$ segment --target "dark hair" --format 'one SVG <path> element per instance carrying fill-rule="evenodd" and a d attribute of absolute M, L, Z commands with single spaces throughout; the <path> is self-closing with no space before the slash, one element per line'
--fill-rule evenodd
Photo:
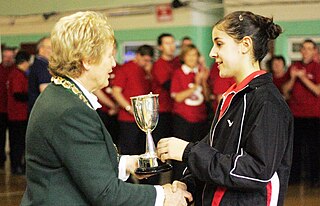
<path fill-rule="evenodd" d="M 215 24 L 215 27 L 220 30 L 226 32 L 230 36 L 236 40 L 240 41 L 246 36 L 252 37 L 253 44 L 254 56 L 254 60 L 260 62 L 265 57 L 268 52 L 268 45 L 267 47 L 269 41 L 277 38 L 282 31 L 281 27 L 278 25 L 273 23 L 273 19 L 259 15 L 254 14 L 248 11 L 238 11 L 231 13 L 226 16 Z"/>
<path fill-rule="evenodd" d="M 137 50 L 136 53 L 141 55 L 142 56 L 143 56 L 147 55 L 153 58 L 154 54 L 154 50 L 152 46 L 148 45 L 144 45 L 140 46 Z"/>
<path fill-rule="evenodd" d="M 12 47 L 3 47 L 2 50 L 2 52 L 6 51 L 10 51 L 14 52 L 14 48 Z"/>
<path fill-rule="evenodd" d="M 317 45 L 313 40 L 309 39 L 305 39 L 301 45 L 301 46 L 306 43 L 310 43 L 313 44 L 314 48 L 318 47 L 317 46 Z"/>
<path fill-rule="evenodd" d="M 283 56 L 281 55 L 278 55 L 274 56 L 270 59 L 271 65 L 273 61 L 276 60 L 281 60 L 285 66 L 286 64 L 286 62 Z"/>
<path fill-rule="evenodd" d="M 23 52 L 22 50 L 18 52 L 15 57 L 15 64 L 18 65 L 26 61 L 29 61 L 30 59 L 30 54 L 28 52 L 24 51 Z"/>
<path fill-rule="evenodd" d="M 159 46 L 162 45 L 162 39 L 165 37 L 173 37 L 173 35 L 168 33 L 163 33 L 159 36 L 158 37 L 157 42 Z"/>
<path fill-rule="evenodd" d="M 182 39 L 182 41 L 187 40 L 193 40 L 188 36 L 184 36 Z"/>

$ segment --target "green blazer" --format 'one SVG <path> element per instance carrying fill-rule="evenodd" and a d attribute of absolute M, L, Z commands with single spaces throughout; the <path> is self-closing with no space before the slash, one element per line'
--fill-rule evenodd
<path fill-rule="evenodd" d="M 26 169 L 27 187 L 22 200 L 21 205 L 34 205 L 38 206 L 43 205 L 57 206 L 106 205 L 112 206 L 123 205 L 151 206 L 155 205 L 156 193 L 154 186 L 148 185 L 141 185 L 126 183 L 118 179 L 118 163 L 117 152 L 111 137 L 96 111 L 91 109 L 74 94 L 69 90 L 57 85 L 50 84 L 37 100 L 30 115 L 26 137 Z"/>

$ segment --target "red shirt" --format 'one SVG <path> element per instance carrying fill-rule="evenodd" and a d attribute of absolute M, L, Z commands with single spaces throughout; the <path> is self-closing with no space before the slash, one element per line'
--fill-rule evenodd
<path fill-rule="evenodd" d="M 288 102 L 290 108 L 292 112 L 295 117 L 320 117 L 320 96 L 317 97 L 314 93 L 312 93 L 298 78 L 295 82 L 291 92 L 291 96 Z M 320 84 L 320 66 L 317 62 L 312 62 L 306 65 L 299 61 L 290 66 L 286 75 L 287 81 L 290 77 L 290 72 L 294 65 L 299 70 L 304 69 L 309 80 L 316 84 Z"/>
<path fill-rule="evenodd" d="M 9 74 L 8 81 L 8 119 L 12 121 L 23 121 L 27 120 L 28 116 L 28 102 L 17 101 L 14 97 L 14 93 L 22 93 L 27 94 L 28 92 L 28 79 L 25 73 L 17 68 L 16 68 Z"/>
<path fill-rule="evenodd" d="M 173 61 L 172 59 L 173 63 L 174 68 L 179 69 L 182 65 L 180 58 L 180 56 L 175 56 L 177 57 L 174 57 Z"/>
<path fill-rule="evenodd" d="M 113 81 L 113 86 L 117 86 L 122 88 L 122 93 L 126 100 L 131 103 L 130 97 L 147 94 L 151 92 L 151 85 L 150 80 L 147 76 L 144 70 L 140 67 L 133 61 L 129 61 L 119 68 Z M 132 115 L 125 110 L 126 109 L 121 108 L 119 112 L 118 118 L 120 121 L 124 121 L 135 122 L 133 115 Z"/>
<path fill-rule="evenodd" d="M 221 78 L 219 74 L 218 64 L 217 63 L 213 63 L 210 72 L 210 82 L 211 90 L 212 92 L 215 96 L 219 94 L 221 95 L 231 86 L 235 83 L 235 80 L 232 78 Z M 213 109 L 216 110 L 218 105 L 218 101 L 214 99 L 213 104 Z"/>
<path fill-rule="evenodd" d="M 282 91 L 282 87 L 285 82 L 286 82 L 286 78 L 285 76 L 279 77 L 278 78 L 274 76 L 273 77 L 273 82 L 277 88 L 278 88 L 281 93 L 283 93 Z"/>
<path fill-rule="evenodd" d="M 193 123 L 202 122 L 206 120 L 207 116 L 206 108 L 205 103 L 204 96 L 199 86 L 199 89 L 195 90 L 193 94 L 182 102 L 178 102 L 174 101 L 173 106 L 173 113 L 174 113 L 182 117 L 186 120 Z M 175 71 L 172 78 L 171 87 L 171 93 L 178 93 L 182 91 L 186 90 L 192 87 L 194 83 L 195 77 L 195 72 L 190 72 L 189 68 L 188 68 L 183 65 L 181 69 Z"/>
<path fill-rule="evenodd" d="M 170 96 L 169 90 L 167 90 L 163 87 L 164 83 L 171 80 L 172 76 L 173 73 L 176 68 L 175 65 L 176 64 L 174 60 L 170 61 L 167 61 L 161 58 L 160 58 L 154 63 L 152 71 L 152 92 L 155 94 L 159 94 L 159 112 L 171 112 L 173 102 Z"/>
<path fill-rule="evenodd" d="M 9 73 L 13 70 L 15 66 L 8 67 L 4 67 L 3 64 L 0 64 L 0 112 L 3 113 L 7 113 L 7 82 Z"/>
<path fill-rule="evenodd" d="M 112 88 L 114 79 L 117 71 L 121 66 L 122 65 L 117 64 L 116 65 L 113 69 L 112 73 L 110 73 L 109 81 L 109 85 L 106 87 L 102 89 L 102 92 L 109 98 L 113 100 L 112 93 Z M 105 105 L 99 101 L 99 103 L 103 106 L 100 108 L 103 112 L 108 113 L 108 112 L 110 108 Z"/>

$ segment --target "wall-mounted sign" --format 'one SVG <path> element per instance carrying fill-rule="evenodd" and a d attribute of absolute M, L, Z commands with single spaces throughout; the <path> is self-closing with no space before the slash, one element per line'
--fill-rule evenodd
<path fill-rule="evenodd" d="M 170 4 L 162 4 L 157 6 L 156 7 L 156 12 L 157 20 L 160 22 L 172 21 L 173 19 L 172 9 Z"/>

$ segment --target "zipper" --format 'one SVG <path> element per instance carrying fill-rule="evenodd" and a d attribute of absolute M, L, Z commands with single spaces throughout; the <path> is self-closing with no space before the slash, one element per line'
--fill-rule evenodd
<path fill-rule="evenodd" d="M 235 95 L 231 98 L 230 103 L 224 113 L 221 117 L 220 120 L 219 118 L 215 126 L 214 127 L 212 134 L 212 136 L 210 133 L 210 145 L 212 148 L 213 140 L 213 135 L 215 131 L 216 127 L 220 121 L 225 115 L 229 109 L 232 102 L 232 101 L 237 94 L 247 88 L 249 85 L 246 85 L 246 86 L 234 94 Z"/>
<path fill-rule="evenodd" d="M 230 103 L 224 113 L 219 120 L 219 117 L 218 120 L 215 125 L 213 129 L 212 131 L 212 129 L 214 122 L 214 120 L 211 126 L 209 134 L 210 136 L 210 145 L 212 148 L 213 140 L 213 135 L 215 132 L 215 130 L 217 126 L 220 121 L 225 115 L 229 109 L 232 102 L 232 101 L 237 94 L 247 88 L 250 85 L 246 85 L 245 87 L 240 90 L 236 93 L 235 93 L 233 97 L 231 98 Z M 202 194 L 202 206 L 204 203 L 204 195 L 207 185 L 207 183 L 205 183 Z"/>

